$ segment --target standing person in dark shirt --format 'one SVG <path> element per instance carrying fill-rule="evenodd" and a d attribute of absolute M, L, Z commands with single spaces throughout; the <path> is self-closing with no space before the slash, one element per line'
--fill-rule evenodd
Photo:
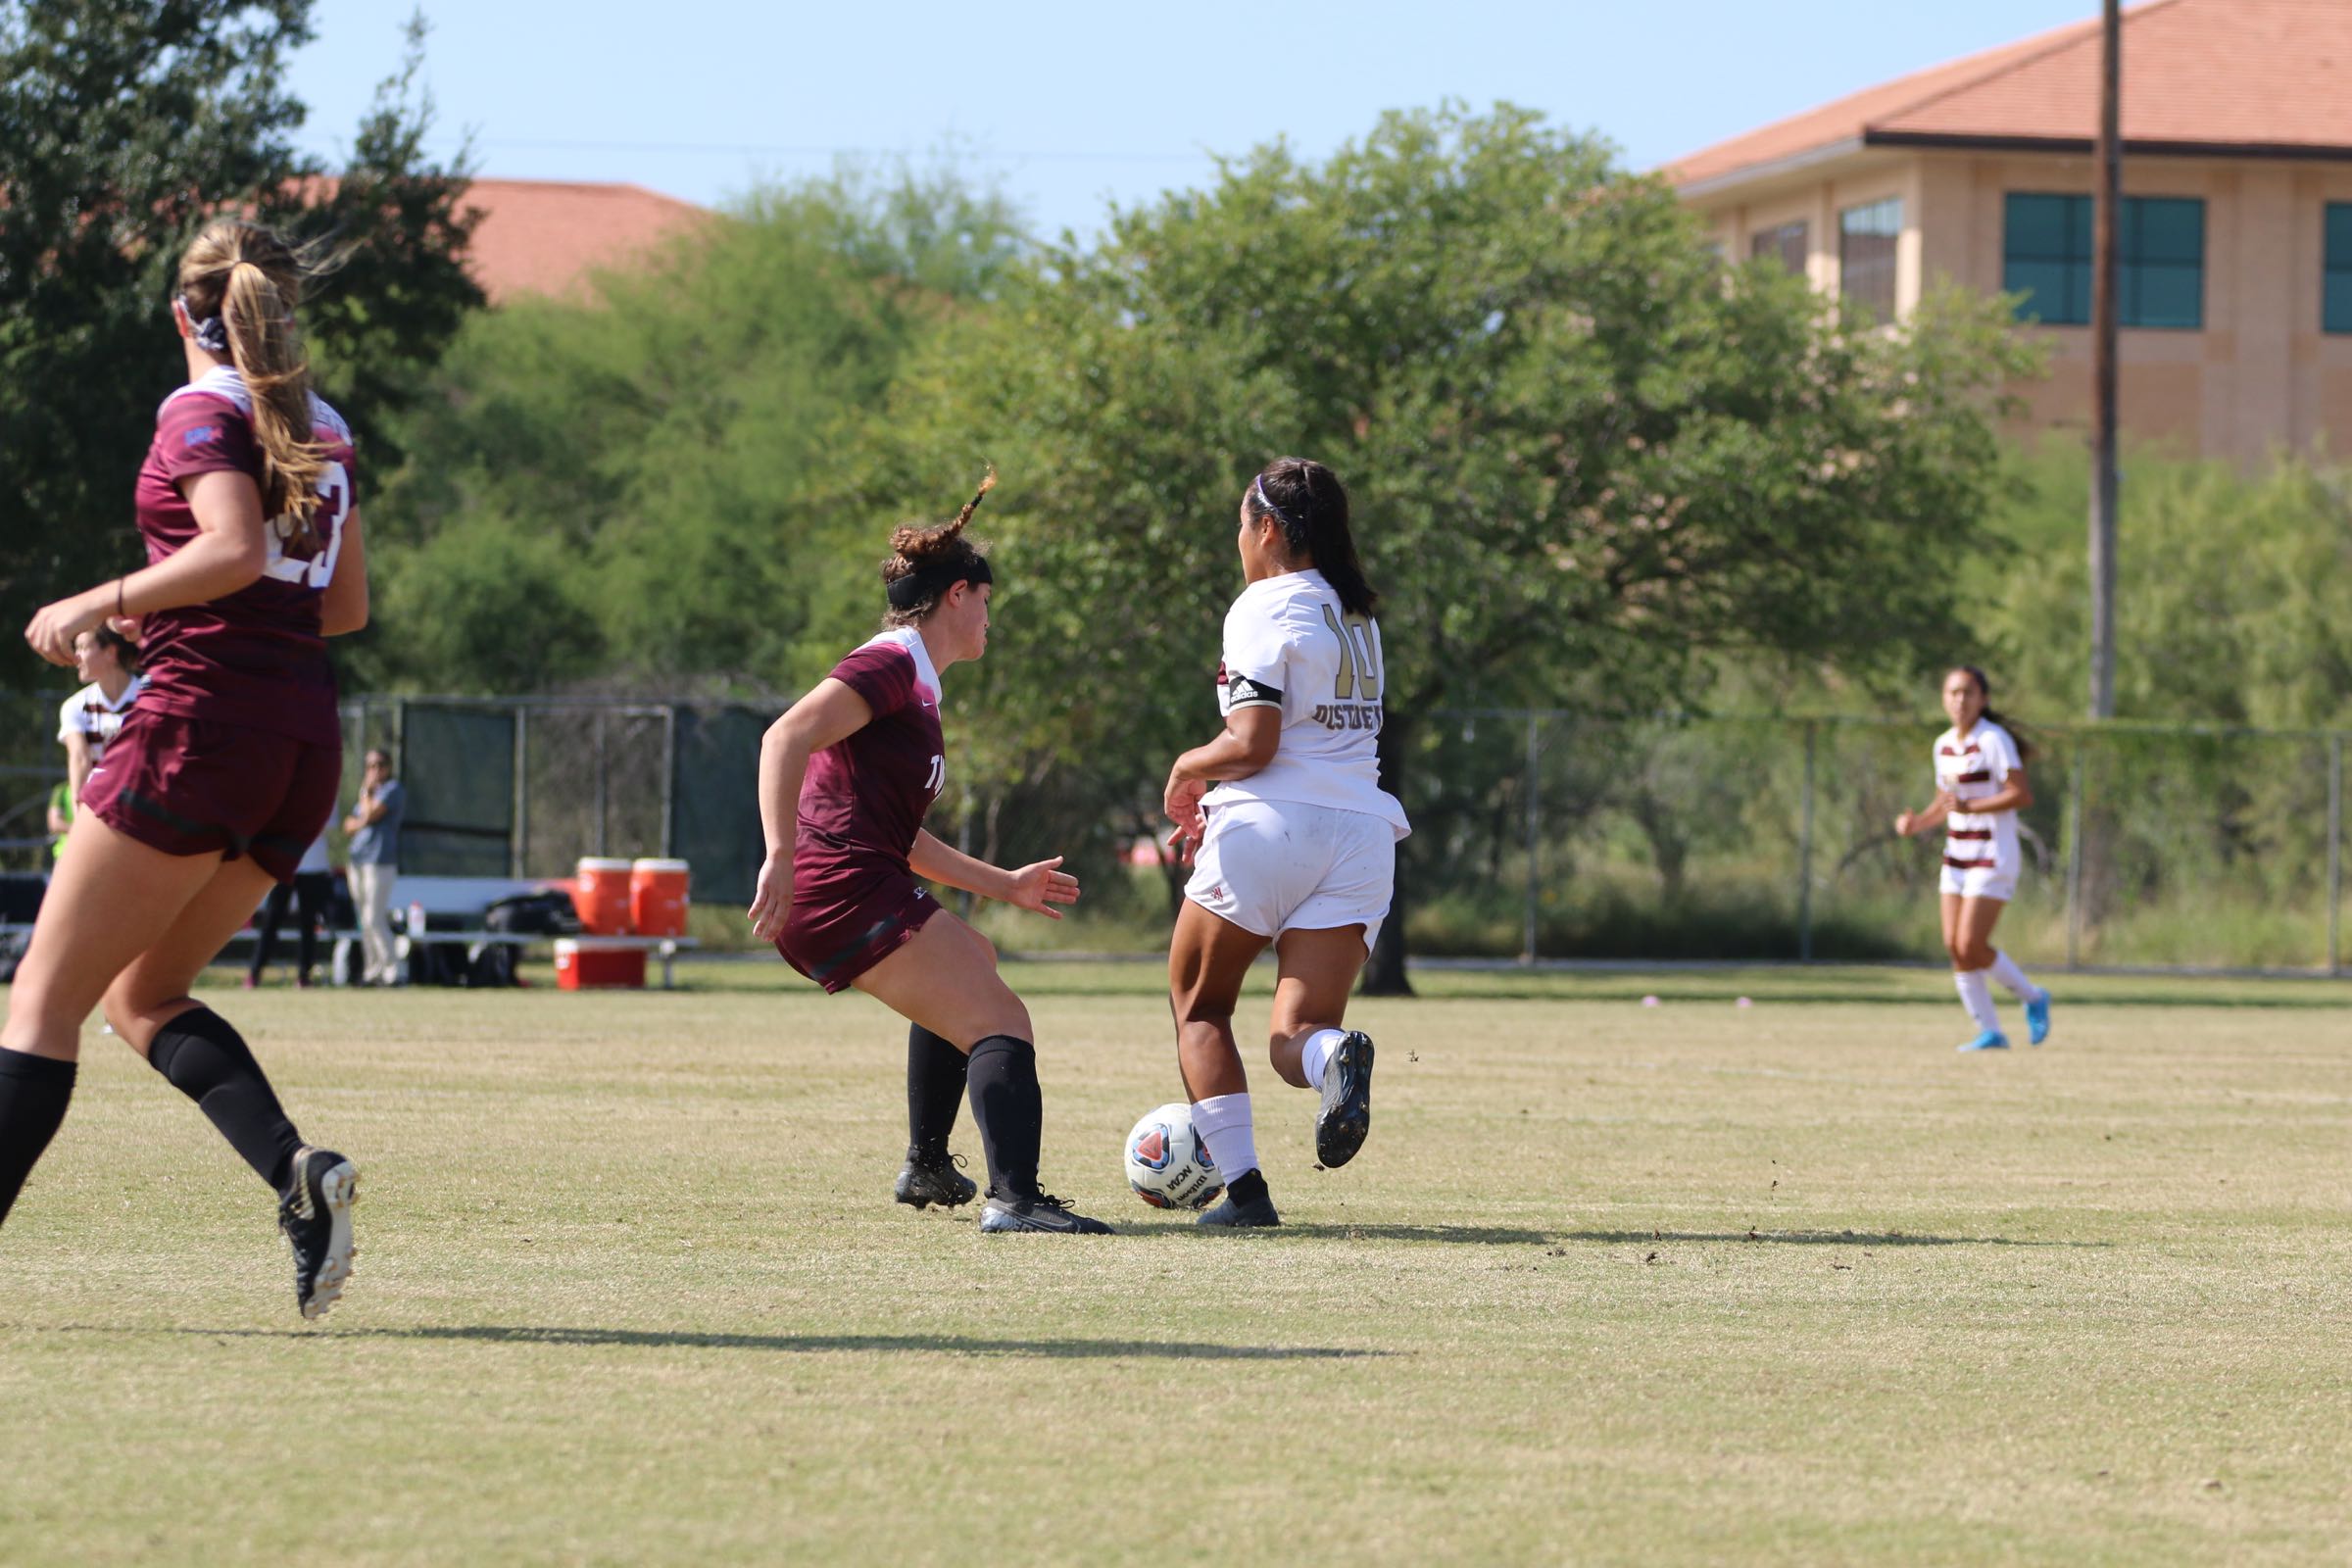
<path fill-rule="evenodd" d="M 164 400 L 134 497 L 148 565 L 42 608 L 24 630 L 32 650 L 53 663 L 71 663 L 76 636 L 113 620 L 139 642 L 148 685 L 87 782 L 0 1029 L 0 1219 L 62 1121 L 74 1087 L 82 1020 L 100 1004 L 117 1034 L 192 1100 L 279 1198 L 279 1224 L 294 1248 L 298 1308 L 314 1318 L 337 1300 L 350 1271 L 354 1166 L 340 1153 L 304 1144 L 239 1032 L 189 994 L 203 968 L 245 923 L 272 882 L 286 882 L 332 811 L 341 766 L 336 689 L 323 639 L 365 625 L 368 608 L 351 435 L 342 417 L 314 395 L 293 317 L 305 273 L 300 258 L 270 230 L 226 217 L 205 226 L 181 259 L 172 316 L 183 343 L 188 382 Z"/>
<path fill-rule="evenodd" d="M 256 922 L 256 944 L 244 983 L 247 990 L 258 987 L 276 945 L 277 935 L 290 905 L 299 909 L 297 988 L 309 988 L 317 955 L 318 931 L 321 920 L 331 920 L 333 883 L 325 834 L 322 830 L 298 863 L 292 882 L 273 886 Z"/>
<path fill-rule="evenodd" d="M 947 1147 L 959 1102 L 968 1092 L 991 1177 L 981 1231 L 1107 1234 L 1110 1226 L 1073 1211 L 1037 1183 L 1043 1110 L 1029 1014 L 1000 975 L 989 940 L 934 902 L 917 878 L 932 880 L 1053 917 L 1078 897 L 1077 879 L 1059 870 L 1060 857 L 1008 871 L 963 855 L 923 829 L 923 818 L 945 783 L 941 671 L 985 653 L 993 576 L 982 548 L 962 533 L 994 473 L 950 524 L 896 529 L 882 572 L 889 607 L 885 631 L 851 654 L 769 729 L 763 743 L 758 786 L 767 851 L 751 912 L 755 933 L 829 993 L 856 986 L 908 1019 L 909 1146 L 895 1195 L 901 1203 L 953 1206 L 974 1197 L 974 1185 L 954 1170 Z"/>

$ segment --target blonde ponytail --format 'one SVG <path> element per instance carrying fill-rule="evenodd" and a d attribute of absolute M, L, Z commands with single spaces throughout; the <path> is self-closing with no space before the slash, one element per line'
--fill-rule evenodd
<path fill-rule="evenodd" d="M 240 220 L 224 219 L 209 223 L 190 246 L 179 268 L 180 292 L 194 315 L 220 318 L 226 331 L 230 357 L 251 399 L 251 422 L 262 460 L 259 479 L 263 511 L 286 541 L 316 547 L 317 487 L 326 466 L 326 446 L 314 439 L 310 370 L 295 319 L 304 269 L 298 254 L 272 231 Z"/>

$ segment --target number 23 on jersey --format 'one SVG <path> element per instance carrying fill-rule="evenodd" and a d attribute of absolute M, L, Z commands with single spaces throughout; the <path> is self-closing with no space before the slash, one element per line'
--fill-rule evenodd
<path fill-rule="evenodd" d="M 265 573 L 270 578 L 321 591 L 331 582 L 343 542 L 343 524 L 353 507 L 353 490 L 348 470 L 342 464 L 328 464 L 317 487 L 319 500 L 317 522 L 324 545 L 307 560 L 285 555 L 284 541 L 273 521 L 266 525 L 267 551 Z"/>

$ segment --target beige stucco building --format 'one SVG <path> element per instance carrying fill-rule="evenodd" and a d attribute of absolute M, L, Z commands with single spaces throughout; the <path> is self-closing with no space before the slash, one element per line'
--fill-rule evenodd
<path fill-rule="evenodd" d="M 2250 462 L 2280 446 L 2352 454 L 2352 0 L 2155 0 L 2127 12 L 2124 29 L 2125 203 L 2122 231 L 2121 420 L 2128 441 Z M 1886 312 L 1905 313 L 1942 279 L 1976 290 L 2024 293 L 2020 314 L 2051 347 L 2050 378 L 2020 387 L 2032 431 L 2081 434 L 2089 418 L 2089 241 L 2099 38 L 2095 22 L 1908 76 L 1698 153 L 1664 170 L 1728 258 L 1777 257 L 1822 289 Z"/>

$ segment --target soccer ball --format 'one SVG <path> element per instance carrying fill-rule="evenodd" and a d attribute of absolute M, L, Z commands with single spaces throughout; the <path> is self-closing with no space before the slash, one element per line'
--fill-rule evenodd
<path fill-rule="evenodd" d="M 1217 1198 L 1224 1186 L 1207 1150 L 1195 1131 L 1188 1102 L 1170 1102 L 1151 1111 L 1137 1123 L 1125 1141 L 1123 1165 L 1130 1186 L 1144 1201 L 1155 1207 L 1203 1208 Z"/>

